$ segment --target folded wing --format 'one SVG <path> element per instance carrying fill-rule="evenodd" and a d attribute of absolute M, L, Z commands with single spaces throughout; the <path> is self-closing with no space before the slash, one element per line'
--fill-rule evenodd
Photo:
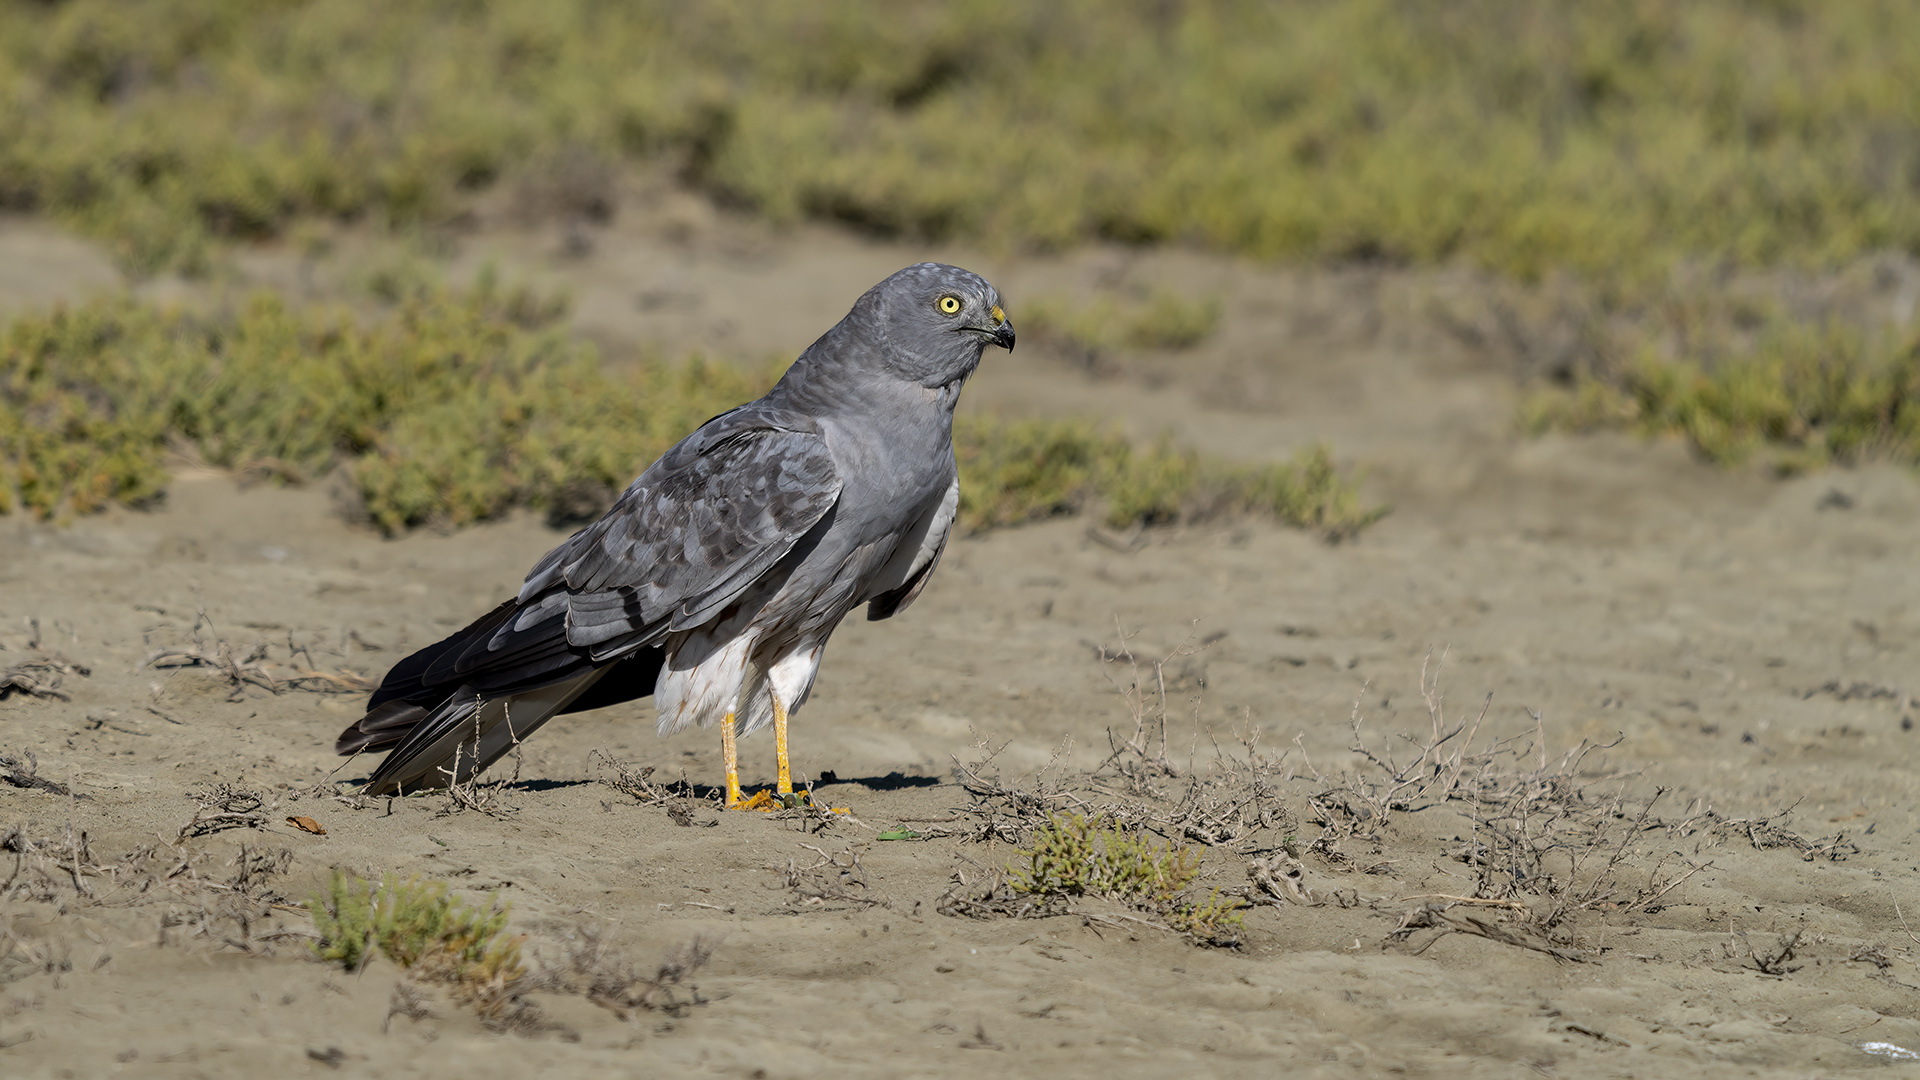
<path fill-rule="evenodd" d="M 343 754 L 394 747 L 370 782 L 375 790 L 431 785 L 461 744 L 477 737 L 491 757 L 457 762 L 461 777 L 478 771 L 552 716 L 588 698 L 601 705 L 649 694 L 659 666 L 656 645 L 670 632 L 702 624 L 727 608 L 829 523 L 842 486 L 818 424 L 798 413 L 754 404 L 714 418 L 648 468 L 605 516 L 541 558 L 516 596 L 452 636 L 399 662 L 370 701 L 368 715 L 343 733 L 336 747 Z M 510 730 L 501 739 L 480 738 L 505 720 Z M 623 680 L 613 688 L 595 685 L 603 676 Z"/>

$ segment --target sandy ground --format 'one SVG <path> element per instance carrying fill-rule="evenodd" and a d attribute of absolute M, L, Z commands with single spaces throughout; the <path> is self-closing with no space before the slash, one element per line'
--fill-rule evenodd
<path fill-rule="evenodd" d="M 208 668 L 142 668 L 157 649 L 265 646 L 266 671 L 382 674 L 388 665 L 492 606 L 560 536 L 530 518 L 387 541 L 343 523 L 324 490 L 241 489 L 224 474 L 181 474 L 163 505 L 54 527 L 0 518 L 0 668 L 51 650 L 91 669 L 63 677 L 68 700 L 0 699 L 0 747 L 70 795 L 17 778 L 0 786 L 0 1069 L 6 1076 L 507 1075 L 1170 1075 L 1668 1076 L 1841 1075 L 1920 1058 L 1920 944 L 1899 913 L 1920 910 L 1912 691 L 1920 659 L 1919 488 L 1908 473 L 1876 467 L 1787 481 L 1700 466 L 1674 444 L 1513 436 L 1514 366 L 1428 316 L 1471 282 L 1454 275 L 1275 271 L 1190 255 L 1093 251 L 1047 260 L 889 246 L 819 230 L 774 235 L 665 198 L 570 246 L 557 230 L 495 230 L 448 253 L 456 276 L 487 263 L 573 292 L 578 326 L 618 360 L 638 346 L 756 359 L 799 350 L 874 279 L 923 256 L 962 261 L 997 281 L 1018 324 L 1020 297 L 1159 285 L 1225 298 L 1222 333 L 1190 354 L 1130 359 L 1097 377 L 1029 349 L 988 359 L 967 407 L 1094 414 L 1251 460 L 1327 439 L 1394 513 L 1341 547 L 1255 521 L 1152 533 L 1126 552 L 1070 520 L 957 541 L 919 605 L 892 623 L 843 626 L 796 732 L 796 767 L 856 818 L 811 833 L 808 819 L 645 806 L 607 786 L 607 759 L 706 785 L 719 779 L 717 740 L 702 732 L 658 740 L 644 704 L 566 718 L 530 742 L 490 816 L 431 797 L 354 804 L 335 797 L 332 739 L 359 711 L 356 695 L 232 684 Z M 1009 860 L 1008 844 L 878 840 L 970 805 L 953 769 L 990 735 L 1009 778 L 1047 765 L 1087 785 L 1114 728 L 1131 733 L 1124 668 L 1100 660 L 1125 634 L 1140 657 L 1207 642 L 1168 663 L 1175 761 L 1206 769 L 1212 740 L 1257 730 L 1279 766 L 1279 796 L 1304 842 L 1321 833 L 1310 799 L 1371 768 L 1349 749 L 1356 700 L 1376 746 L 1429 727 L 1419 692 L 1423 657 L 1444 651 L 1448 713 L 1470 716 L 1492 695 L 1479 745 L 1539 728 L 1554 758 L 1584 739 L 1619 744 L 1586 757 L 1574 787 L 1657 809 L 1607 826 L 1632 840 L 1611 899 L 1567 922 L 1563 957 L 1467 933 L 1391 940 L 1409 909 L 1474 890 L 1465 803 L 1397 814 L 1377 836 L 1303 856 L 1316 902 L 1250 908 L 1240 948 L 1209 948 L 1109 918 L 971 919 L 936 912 L 957 870 L 976 878 Z M 619 1014 L 563 993 L 534 993 L 542 1025 L 501 1034 L 431 987 L 424 1017 L 394 1011 L 401 974 L 383 960 L 352 974 L 306 959 L 299 904 L 334 868 L 445 879 L 469 896 L 497 891 L 542 957 L 586 930 L 646 970 L 698 938 L 713 951 L 673 1007 Z M 29 222 L 0 227 L 0 313 L 126 286 L 89 247 Z M 318 261 L 271 249 L 242 254 L 224 286 L 340 296 L 382 251 L 348 237 Z M 260 793 L 257 826 L 183 830 L 220 783 Z M 1203 883 L 1232 889 L 1277 837 L 1203 850 Z M 861 873 L 810 899 L 788 876 L 821 858 L 859 855 Z M 226 915 L 235 890 L 282 904 L 244 927 Z M 215 287 L 162 280 L 137 287 L 193 301 Z M 749 776 L 771 774 L 769 740 L 744 744 Z M 1771 819 L 1703 832 L 1676 822 Z M 318 820 L 324 837 L 282 823 L 295 814 Z"/>

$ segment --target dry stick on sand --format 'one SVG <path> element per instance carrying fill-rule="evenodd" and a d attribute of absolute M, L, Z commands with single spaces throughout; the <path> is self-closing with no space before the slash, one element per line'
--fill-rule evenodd
<path fill-rule="evenodd" d="M 1165 667 L 1175 659 L 1194 655 L 1204 649 L 1204 643 L 1196 643 L 1194 630 L 1190 630 L 1181 643 L 1158 660 L 1151 661 L 1152 691 L 1149 695 L 1139 661 L 1129 644 L 1131 637 L 1116 620 L 1117 647 L 1095 646 L 1103 665 L 1102 674 L 1126 702 L 1134 722 L 1134 734 L 1122 741 L 1109 729 L 1110 755 L 1093 770 L 1095 774 L 1114 766 L 1137 795 L 1150 793 L 1153 778 L 1178 778 L 1181 770 L 1168 759 L 1168 711 Z M 1128 667 L 1128 684 L 1123 688 L 1110 671 L 1110 665 L 1124 660 Z"/>
<path fill-rule="evenodd" d="M 269 821 L 268 814 L 261 812 L 266 800 L 258 793 L 223 783 L 207 791 L 188 793 L 200 806 L 191 820 L 181 827 L 176 836 L 176 841 L 239 827 L 263 828 Z"/>
<path fill-rule="evenodd" d="M 681 1018 L 694 1007 L 707 1003 L 690 979 L 712 958 L 713 943 L 697 936 L 672 951 L 646 975 L 645 967 L 614 947 L 602 930 L 590 926 L 550 925 L 536 937 L 536 951 L 548 944 L 557 944 L 561 952 L 558 964 L 549 962 L 544 954 L 538 956 L 537 972 L 528 988 L 580 995 L 627 1021 L 642 1013 L 655 1012 Z"/>
<path fill-rule="evenodd" d="M 865 872 L 861 864 L 865 846 L 851 845 L 840 852 L 830 853 L 812 844 L 800 843 L 799 847 L 814 852 L 818 858 L 807 865 L 800 865 L 797 859 L 789 858 L 784 870 L 776 865 L 768 868 L 782 872 L 782 886 L 790 891 L 801 906 L 822 907 L 831 903 L 845 903 L 866 906 L 894 906 L 891 900 L 869 895 Z"/>
<path fill-rule="evenodd" d="M 72 795 L 68 786 L 37 776 L 38 761 L 36 755 L 29 751 L 17 756 L 0 753 L 0 781 L 17 788 L 44 791 L 53 794 Z"/>
<path fill-rule="evenodd" d="M 599 777 L 602 783 L 632 798 L 641 806 L 665 805 L 681 793 L 673 790 L 671 785 L 663 786 L 649 779 L 656 770 L 652 765 L 637 770 L 614 759 L 603 751 L 596 749 L 589 753 L 589 768 L 595 770 L 606 768 L 612 775 Z"/>
<path fill-rule="evenodd" d="M 249 684 L 277 695 L 287 688 L 324 693 L 360 693 L 374 689 L 374 684 L 360 674 L 348 670 L 328 671 L 315 667 L 309 647 L 296 644 L 289 632 L 287 646 L 290 662 L 295 655 L 305 656 L 307 666 L 282 668 L 279 677 L 267 663 L 272 649 L 263 641 L 256 641 L 243 653 L 217 634 L 211 647 L 203 644 L 199 636 L 201 627 L 214 628 L 211 621 L 202 610 L 197 615 L 188 645 L 154 649 L 135 670 L 205 668 L 230 683 L 229 700 L 241 701 Z M 172 720 L 154 709 L 157 715 Z"/>
<path fill-rule="evenodd" d="M 281 688 L 260 662 L 267 656 L 267 645 L 258 641 L 243 654 L 237 655 L 228 643 L 221 639 L 210 652 L 197 644 L 184 647 L 163 648 L 152 651 L 139 665 L 140 669 L 179 669 L 193 667 L 207 668 L 230 683 L 229 700 L 243 700 L 246 685 L 254 685 L 277 695 Z"/>
<path fill-rule="evenodd" d="M 1800 969 L 1801 965 L 1788 966 L 1795 956 L 1805 930 L 1797 928 L 1791 935 L 1779 934 L 1776 950 L 1763 956 L 1749 944 L 1748 949 L 1749 959 L 1757 971 L 1764 975 L 1782 977 Z"/>
<path fill-rule="evenodd" d="M 63 904 L 129 906 L 154 903 L 165 906 L 160 922 L 160 945 L 175 944 L 169 932 L 177 927 L 191 927 L 191 937 L 256 954 L 269 953 L 273 942 L 288 937 L 307 937 L 306 930 L 272 928 L 270 921 L 277 912 L 302 912 L 277 891 L 276 880 L 291 867 L 292 852 L 242 845 L 236 856 L 225 864 L 236 872 L 223 879 L 198 870 L 209 858 L 205 852 L 184 852 L 172 845 L 145 845 L 111 861 L 96 857 L 86 833 L 68 826 L 63 837 L 28 838 L 16 828 L 0 835 L 0 849 L 16 852 L 12 873 L 0 881 L 0 898 Z"/>
<path fill-rule="evenodd" d="M 83 677 L 90 675 L 90 669 L 66 659 L 58 654 L 50 654 L 31 658 L 0 670 L 0 699 L 15 691 L 35 697 L 71 702 L 71 696 L 61 689 L 64 674 L 77 674 Z"/>
<path fill-rule="evenodd" d="M 465 753 L 478 754 L 478 732 L 474 737 L 456 748 L 454 760 L 447 770 L 449 782 L 443 791 L 443 801 L 435 816 L 443 817 L 470 810 L 498 819 L 517 812 L 519 808 L 505 804 L 500 797 L 510 785 L 519 782 L 523 758 L 516 738 L 512 752 L 514 766 L 511 776 L 482 782 L 477 774 L 458 780 L 461 756 Z"/>
<path fill-rule="evenodd" d="M 1428 710 L 1431 732 L 1425 742 L 1407 738 L 1420 752 L 1404 765 L 1396 763 L 1390 746 L 1376 752 L 1367 746 L 1361 731 L 1364 719 L 1361 709 L 1365 688 L 1355 701 L 1349 721 L 1353 737 L 1349 750 L 1380 768 L 1389 777 L 1384 788 L 1365 792 L 1362 797 L 1376 809 L 1376 820 L 1383 825 L 1394 811 L 1413 809 L 1413 802 L 1424 797 L 1442 803 L 1457 793 L 1464 770 L 1475 760 L 1471 755 L 1472 744 L 1491 707 L 1492 697 L 1489 693 L 1471 721 L 1457 721 L 1448 729 L 1439 681 L 1446 654 L 1445 650 L 1437 660 L 1429 648 L 1420 670 L 1420 692 Z M 1443 748 L 1465 733 L 1449 754 Z"/>
<path fill-rule="evenodd" d="M 1071 741 L 1066 739 L 1035 777 L 1032 788 L 1012 786 L 1002 778 L 995 759 L 1011 745 L 1011 739 L 995 747 L 989 738 L 970 728 L 975 739 L 970 746 L 979 755 L 977 760 L 963 763 L 957 755 L 950 755 L 956 778 L 972 800 L 971 805 L 955 810 L 970 827 L 952 830 L 936 828 L 926 831 L 932 836 L 960 836 L 980 843 L 995 840 L 1018 843 L 1027 831 L 1045 824 L 1061 808 L 1086 809 L 1090 804 L 1048 775 L 1064 768 L 1071 756 Z"/>
<path fill-rule="evenodd" d="M 1407 898 L 1427 901 L 1407 911 L 1388 941 L 1402 943 L 1420 928 L 1438 931 L 1415 951 L 1425 951 L 1438 937 L 1459 933 L 1537 951 L 1568 962 L 1589 960 L 1560 926 L 1576 913 L 1601 907 L 1648 910 L 1711 863 L 1690 864 L 1685 873 L 1669 874 L 1663 858 L 1637 889 L 1623 881 L 1646 833 L 1668 827 L 1653 814 L 1667 789 L 1658 789 L 1636 812 L 1625 806 L 1625 789 L 1594 799 L 1592 785 L 1625 779 L 1633 774 L 1588 775 L 1587 755 L 1613 746 L 1582 741 L 1551 762 L 1542 715 L 1534 710 L 1530 745 L 1515 736 L 1477 751 L 1473 744 L 1488 710 L 1486 703 L 1470 721 L 1447 721 L 1439 685 L 1439 664 L 1430 652 L 1421 669 L 1421 688 L 1431 726 L 1425 739 L 1408 738 L 1417 750 L 1411 761 L 1399 761 L 1389 747 L 1376 750 L 1364 739 L 1360 706 L 1354 708 L 1352 752 L 1383 776 L 1350 776 L 1308 799 L 1325 831 L 1309 848 L 1337 859 L 1336 843 L 1348 836 L 1378 837 L 1395 814 L 1452 802 L 1466 803 L 1471 834 L 1455 857 L 1476 869 L 1473 895 L 1425 895 Z M 1458 907 L 1492 909 L 1487 916 L 1452 910 Z M 1515 769 L 1508 763 L 1530 759 L 1533 767 Z"/>
<path fill-rule="evenodd" d="M 41 644 L 41 630 L 38 618 L 30 617 L 25 621 L 29 632 L 27 651 L 32 655 L 17 663 L 0 668 L 0 700 L 12 693 L 22 693 L 35 697 L 70 701 L 72 697 L 61 689 L 62 677 L 69 674 L 90 677 L 90 668 L 58 653 L 44 649 Z M 0 643 L 0 652 L 6 651 L 5 645 Z"/>
<path fill-rule="evenodd" d="M 1371 683 L 1356 696 L 1350 717 L 1350 751 L 1385 775 L 1383 779 L 1357 774 L 1344 775 L 1340 781 L 1309 797 L 1307 804 L 1324 831 L 1306 848 L 1336 862 L 1347 859 L 1338 846 L 1350 836 L 1369 840 L 1380 835 L 1394 815 L 1459 799 L 1472 782 L 1464 782 L 1468 768 L 1484 770 L 1504 749 L 1504 743 L 1475 754 L 1473 745 L 1493 701 L 1490 693 L 1472 719 L 1448 722 L 1439 680 L 1446 653 L 1436 658 L 1430 648 L 1421 665 L 1420 690 L 1428 712 L 1430 731 L 1425 741 L 1402 735 L 1419 752 L 1405 764 L 1396 760 L 1390 744 L 1376 751 L 1366 743 L 1362 706 Z M 1314 767 L 1300 738 L 1294 739 L 1314 780 L 1327 783 L 1326 777 Z"/>
<path fill-rule="evenodd" d="M 1438 932 L 1410 952 L 1419 956 L 1441 938 L 1455 933 L 1471 935 L 1545 954 L 1563 962 L 1586 963 L 1588 959 L 1571 950 L 1555 944 L 1527 924 L 1507 925 L 1491 923 L 1470 914 L 1455 914 L 1449 910 L 1450 904 L 1430 903 L 1413 908 L 1403 916 L 1400 923 L 1389 936 L 1390 942 L 1406 941 L 1416 930 L 1430 928 Z"/>

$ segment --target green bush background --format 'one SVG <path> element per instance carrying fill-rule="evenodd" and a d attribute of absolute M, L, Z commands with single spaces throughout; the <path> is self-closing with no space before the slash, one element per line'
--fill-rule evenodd
<path fill-rule="evenodd" d="M 758 0 L 502 0 L 375 4 L 357 0 L 72 0 L 0 5 L 0 205 L 46 210 L 111 241 L 131 267 L 198 264 L 211 237 L 272 235 L 304 216 L 429 225 L 457 213 L 463 195 L 515 173 L 631 163 L 672 170 L 683 182 L 778 222 L 823 217 L 883 232 L 1046 247 L 1097 239 L 1186 242 L 1266 257 L 1473 261 L 1525 279 L 1562 266 L 1593 274 L 1648 274 L 1678 258 L 1824 262 L 1883 248 L 1920 249 L 1920 7 L 1904 0 L 1699 0 L 1261 2 L 1251 0 L 857 1 L 832 5 Z"/>
<path fill-rule="evenodd" d="M 1886 250 L 1920 255 L 1920 6 L 1904 0 L 1578 0 L 1566 3 L 1254 0 L 855 1 L 477 0 L 69 0 L 0 5 L 0 208 L 46 214 L 105 242 L 133 272 L 211 267 L 224 242 L 278 236 L 303 222 L 358 223 L 408 233 L 457 223 L 479 193 L 510 186 L 553 216 L 604 215 L 630 175 L 663 178 L 770 221 L 831 220 L 880 234 L 1034 251 L 1092 241 L 1184 244 L 1270 259 L 1473 264 L 1524 284 L 1565 269 L 1657 338 L 1677 268 L 1834 268 Z M 51 515 L 150 497 L 162 486 L 161 448 L 185 443 L 213 462 L 309 476 L 346 464 L 370 516 L 385 529 L 476 520 L 516 505 L 586 508 L 696 420 L 764 383 L 715 366 L 640 365 L 635 386 L 604 395 L 592 359 L 528 320 L 456 310 L 475 301 L 440 297 L 369 331 L 265 306 L 220 323 L 121 306 L 30 318 L 11 329 L 0 436 L 0 498 Z M 1911 348 L 1861 327 L 1802 327 L 1783 319 L 1731 350 L 1620 350 L 1526 406 L 1526 428 L 1616 426 L 1681 434 L 1716 462 L 1767 454 L 1784 469 L 1882 455 L 1917 462 Z M 1317 455 L 1257 475 L 1067 422 L 1005 429 L 1022 458 L 965 428 L 971 522 L 992 525 L 1103 500 L 1117 523 L 1256 504 L 1339 533 L 1368 518 Z M 1100 309 L 1036 311 L 1070 350 L 1181 346 L 1207 334 L 1219 308 L 1169 301 L 1150 324 L 1117 329 Z M 326 364 L 292 363 L 273 384 L 269 371 L 316 347 Z"/>
<path fill-rule="evenodd" d="M 340 469 L 366 517 L 389 534 L 420 525 L 459 526 L 530 506 L 562 522 L 598 513 L 645 465 L 710 417 L 765 392 L 777 374 L 695 359 L 678 365 L 645 358 L 617 376 L 604 369 L 595 350 L 555 328 L 562 308 L 523 290 L 500 289 L 485 280 L 469 293 L 428 290 L 411 294 L 388 317 L 361 323 L 345 315 L 291 310 L 274 298 L 260 298 L 237 312 L 197 317 L 130 301 L 110 301 L 16 320 L 0 339 L 0 513 L 18 506 L 42 517 L 62 517 L 156 497 L 164 488 L 168 452 L 190 453 L 214 465 L 301 481 Z M 1378 518 L 1319 448 L 1290 463 L 1250 467 L 1212 461 L 1163 441 L 1144 449 L 1094 425 L 1069 419 L 1021 421 L 963 418 L 956 428 L 968 528 L 1010 525 L 1099 504 L 1112 524 L 1159 523 L 1229 511 L 1257 511 L 1338 538 Z"/>

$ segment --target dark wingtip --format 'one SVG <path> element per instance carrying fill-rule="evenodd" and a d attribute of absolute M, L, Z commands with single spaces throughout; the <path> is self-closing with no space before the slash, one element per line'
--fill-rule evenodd
<path fill-rule="evenodd" d="M 367 750 L 381 750 L 399 743 L 428 712 L 424 707 L 403 701 L 390 701 L 374 707 L 360 720 L 343 731 L 336 742 L 336 753 L 341 756 L 348 756 Z"/>

